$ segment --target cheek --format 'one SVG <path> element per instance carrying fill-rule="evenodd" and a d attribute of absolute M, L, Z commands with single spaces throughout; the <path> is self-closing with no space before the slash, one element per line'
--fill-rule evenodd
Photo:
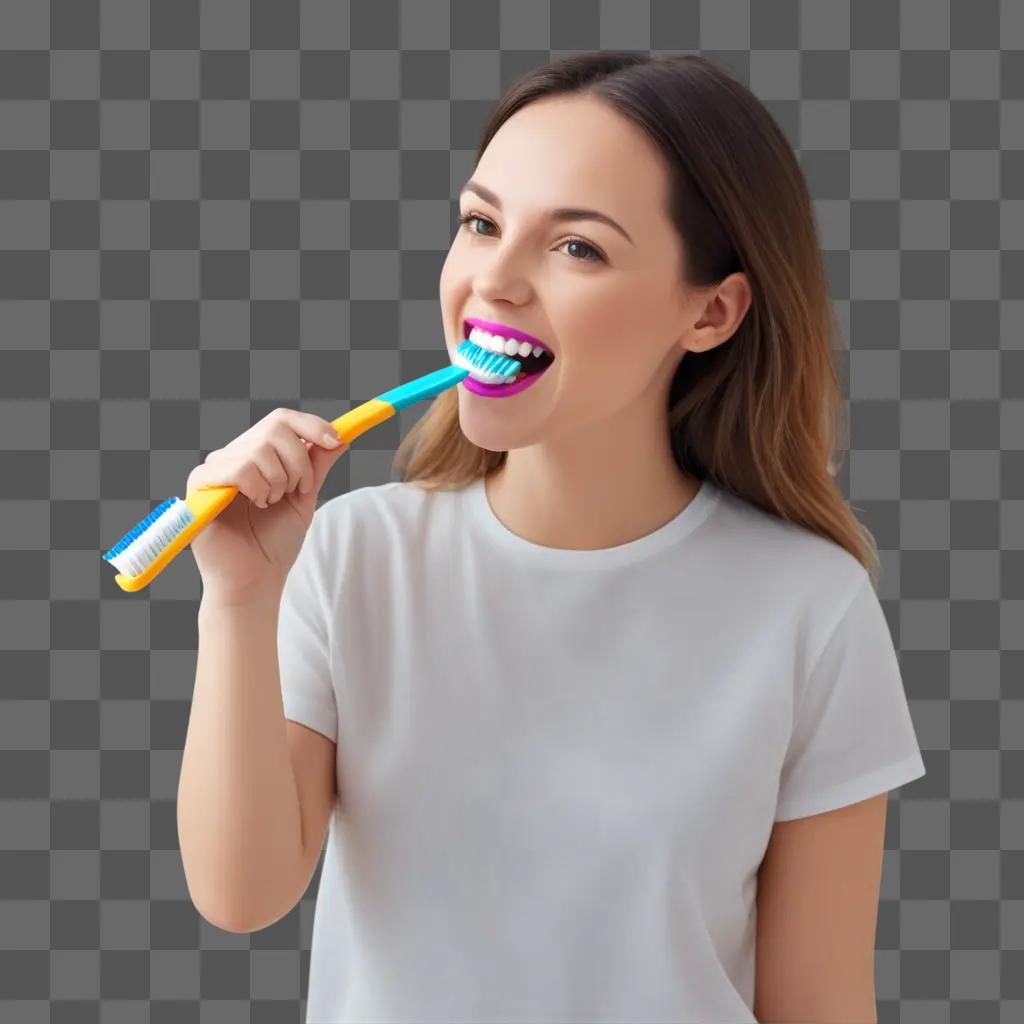
<path fill-rule="evenodd" d="M 450 250 L 441 269 L 439 284 L 439 293 L 442 306 L 445 306 L 452 296 L 454 278 L 455 274 L 454 259 Z"/>
<path fill-rule="evenodd" d="M 582 303 L 574 310 L 570 320 L 574 352 L 578 351 L 581 356 L 593 357 L 594 367 L 612 368 L 631 377 L 645 372 L 644 351 L 653 351 L 654 341 L 659 335 L 655 317 L 657 310 L 637 289 L 623 288 L 611 293 L 595 290 L 589 302 Z"/>
<path fill-rule="evenodd" d="M 573 402 L 581 401 L 591 410 L 620 408 L 623 404 L 647 392 L 664 356 L 663 344 L 657 340 L 664 337 L 664 325 L 659 329 L 652 312 L 645 312 L 634 294 L 616 303 L 601 306 L 602 315 L 588 316 L 580 321 L 581 333 L 573 335 L 571 362 L 566 362 L 563 388 L 567 396 L 571 393 Z"/>
<path fill-rule="evenodd" d="M 457 346 L 463 339 L 457 337 L 460 330 L 461 317 L 460 312 L 466 305 L 465 297 L 466 283 L 459 270 L 458 258 L 449 253 L 442 268 L 439 281 L 439 298 L 444 328 L 452 335 L 450 340 Z"/>

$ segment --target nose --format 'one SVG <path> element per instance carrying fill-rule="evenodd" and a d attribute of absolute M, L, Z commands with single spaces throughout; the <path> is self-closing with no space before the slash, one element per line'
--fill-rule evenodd
<path fill-rule="evenodd" d="M 533 292 L 533 287 L 529 279 L 513 259 L 506 257 L 484 257 L 487 263 L 482 263 L 473 274 L 473 288 L 480 300 L 478 305 L 497 310 L 504 304 L 518 306 L 528 303 Z"/>

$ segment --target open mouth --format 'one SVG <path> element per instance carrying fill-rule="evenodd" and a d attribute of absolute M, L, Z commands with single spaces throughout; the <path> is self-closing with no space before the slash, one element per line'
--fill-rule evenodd
<path fill-rule="evenodd" d="M 521 354 L 521 350 L 530 346 L 530 342 L 525 339 L 521 341 L 514 336 L 504 335 L 497 331 L 493 334 L 519 345 L 517 350 L 509 352 L 507 344 L 503 349 L 487 344 L 487 339 L 480 335 L 480 327 L 463 320 L 463 337 L 488 351 L 499 351 L 507 357 L 518 361 L 521 368 L 514 379 L 504 384 L 481 386 L 496 389 L 511 387 L 528 377 L 537 375 L 548 369 L 555 359 L 554 353 L 542 343 L 534 343 L 526 354 Z"/>

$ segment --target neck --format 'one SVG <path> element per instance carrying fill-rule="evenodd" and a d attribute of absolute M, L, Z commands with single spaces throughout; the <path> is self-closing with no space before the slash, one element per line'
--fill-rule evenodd
<path fill-rule="evenodd" d="M 636 407 L 624 410 L 619 422 L 602 421 L 598 426 L 591 424 L 576 434 L 509 451 L 503 466 L 488 476 L 485 482 L 486 497 L 495 515 L 510 531 L 533 543 L 552 548 L 587 550 L 618 546 L 643 537 L 669 522 L 690 503 L 700 488 L 700 479 L 679 470 L 672 453 L 664 406 L 654 416 L 638 417 Z"/>

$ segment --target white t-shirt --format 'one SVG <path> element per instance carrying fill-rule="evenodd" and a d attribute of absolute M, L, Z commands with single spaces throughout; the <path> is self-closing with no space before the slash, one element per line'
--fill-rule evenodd
<path fill-rule="evenodd" d="M 345 1022 L 753 1022 L 756 877 L 774 822 L 824 812 L 897 787 L 925 773 L 884 613 L 865 569 L 840 546 L 765 512 L 708 481 L 677 517 L 641 539 L 612 548 L 578 551 L 542 547 L 514 534 L 495 516 L 480 480 L 463 490 L 426 492 L 403 481 L 356 489 L 321 505 L 286 583 L 279 622 L 279 659 L 285 715 L 336 740 L 339 798 L 331 816 L 313 926 L 306 1024 Z"/>

